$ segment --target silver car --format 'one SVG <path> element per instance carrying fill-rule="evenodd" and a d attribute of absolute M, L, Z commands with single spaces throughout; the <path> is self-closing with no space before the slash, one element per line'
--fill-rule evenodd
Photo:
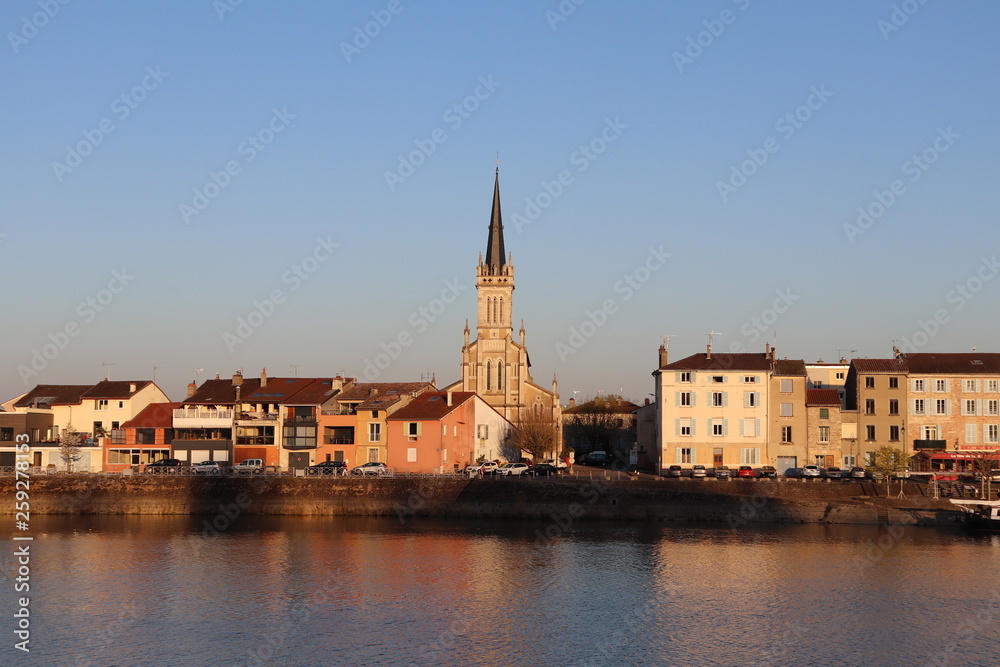
<path fill-rule="evenodd" d="M 804 478 L 819 478 L 821 475 L 821 471 L 818 465 L 807 465 L 802 467 L 800 472 L 800 476 Z"/>

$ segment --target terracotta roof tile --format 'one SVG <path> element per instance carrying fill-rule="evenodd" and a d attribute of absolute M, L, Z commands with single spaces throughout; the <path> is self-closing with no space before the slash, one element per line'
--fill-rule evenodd
<path fill-rule="evenodd" d="M 179 402 L 170 402 L 166 403 L 153 403 L 148 405 L 132 419 L 122 424 L 120 428 L 171 428 L 173 423 L 173 410 L 180 408 L 182 404 Z"/>
<path fill-rule="evenodd" d="M 357 403 L 357 409 L 386 409 L 401 400 L 404 396 L 433 389 L 431 383 L 421 382 L 399 382 L 397 383 L 357 383 L 340 392 L 336 397 L 337 401 Z"/>
<path fill-rule="evenodd" d="M 147 380 L 125 381 L 111 381 L 105 380 L 96 384 L 85 393 L 81 398 L 88 399 L 127 399 L 132 397 L 136 393 L 152 383 Z M 131 391 L 131 386 L 135 386 L 135 392 Z"/>
<path fill-rule="evenodd" d="M 841 406 L 841 401 L 837 389 L 806 389 L 806 405 L 816 405 Z"/>
<path fill-rule="evenodd" d="M 51 405 L 70 405 L 79 404 L 82 400 L 82 396 L 94 385 L 37 385 L 14 404 L 14 408 L 32 407 L 38 398 L 39 407 Z"/>
<path fill-rule="evenodd" d="M 466 402 L 476 397 L 475 392 L 450 392 L 452 396 L 452 405 L 447 404 L 447 391 L 429 391 L 421 394 L 386 419 L 389 420 L 439 420 Z"/>
<path fill-rule="evenodd" d="M 1000 374 L 1000 354 L 996 353 L 922 353 L 906 354 L 905 359 L 911 374 L 947 374 L 951 375 L 972 374 L 986 374 L 995 375 Z"/>
<path fill-rule="evenodd" d="M 195 394 L 187 398 L 182 402 L 186 404 L 225 405 L 231 405 L 235 403 L 236 389 L 231 379 L 212 379 L 204 382 L 198 389 Z M 241 398 L 249 393 L 253 393 L 259 388 L 260 382 L 259 378 L 244 378 L 241 387 Z"/>
<path fill-rule="evenodd" d="M 903 374 L 907 373 L 907 364 L 905 360 L 892 358 L 882 359 L 855 358 L 850 362 L 858 373 L 874 374 L 879 373 L 890 373 Z"/>
<path fill-rule="evenodd" d="M 681 370 L 704 371 L 716 370 L 721 371 L 770 371 L 773 363 L 765 353 L 716 353 L 709 356 L 705 353 L 698 353 L 662 367 L 659 370 Z"/>

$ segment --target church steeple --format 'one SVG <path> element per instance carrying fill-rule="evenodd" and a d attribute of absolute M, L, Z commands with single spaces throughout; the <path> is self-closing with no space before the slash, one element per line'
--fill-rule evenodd
<path fill-rule="evenodd" d="M 504 242 L 499 189 L 499 171 L 497 167 L 495 178 L 495 183 L 485 263 L 491 273 L 499 274 L 505 263 L 506 256 Z"/>

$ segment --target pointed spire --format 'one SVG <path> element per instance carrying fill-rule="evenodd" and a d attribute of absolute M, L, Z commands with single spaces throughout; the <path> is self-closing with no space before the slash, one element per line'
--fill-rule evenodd
<path fill-rule="evenodd" d="M 495 178 L 495 185 L 486 256 L 485 264 L 497 273 L 505 263 L 505 253 L 499 189 L 499 171 L 497 167 Z"/>

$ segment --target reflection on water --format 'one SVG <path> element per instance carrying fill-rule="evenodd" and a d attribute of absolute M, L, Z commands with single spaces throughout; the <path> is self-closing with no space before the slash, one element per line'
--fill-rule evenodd
<path fill-rule="evenodd" d="M 40 517 L 33 519 L 32 652 L 17 662 L 26 665 L 588 664 L 707 665 L 1000 664 L 996 629 L 1000 620 L 1000 538 L 970 536 L 957 531 L 849 526 L 767 526 L 734 530 L 716 525 L 580 524 L 552 541 L 537 540 L 546 523 L 415 520 L 403 525 L 396 519 L 243 517 L 226 533 L 206 538 L 198 517 Z"/>

